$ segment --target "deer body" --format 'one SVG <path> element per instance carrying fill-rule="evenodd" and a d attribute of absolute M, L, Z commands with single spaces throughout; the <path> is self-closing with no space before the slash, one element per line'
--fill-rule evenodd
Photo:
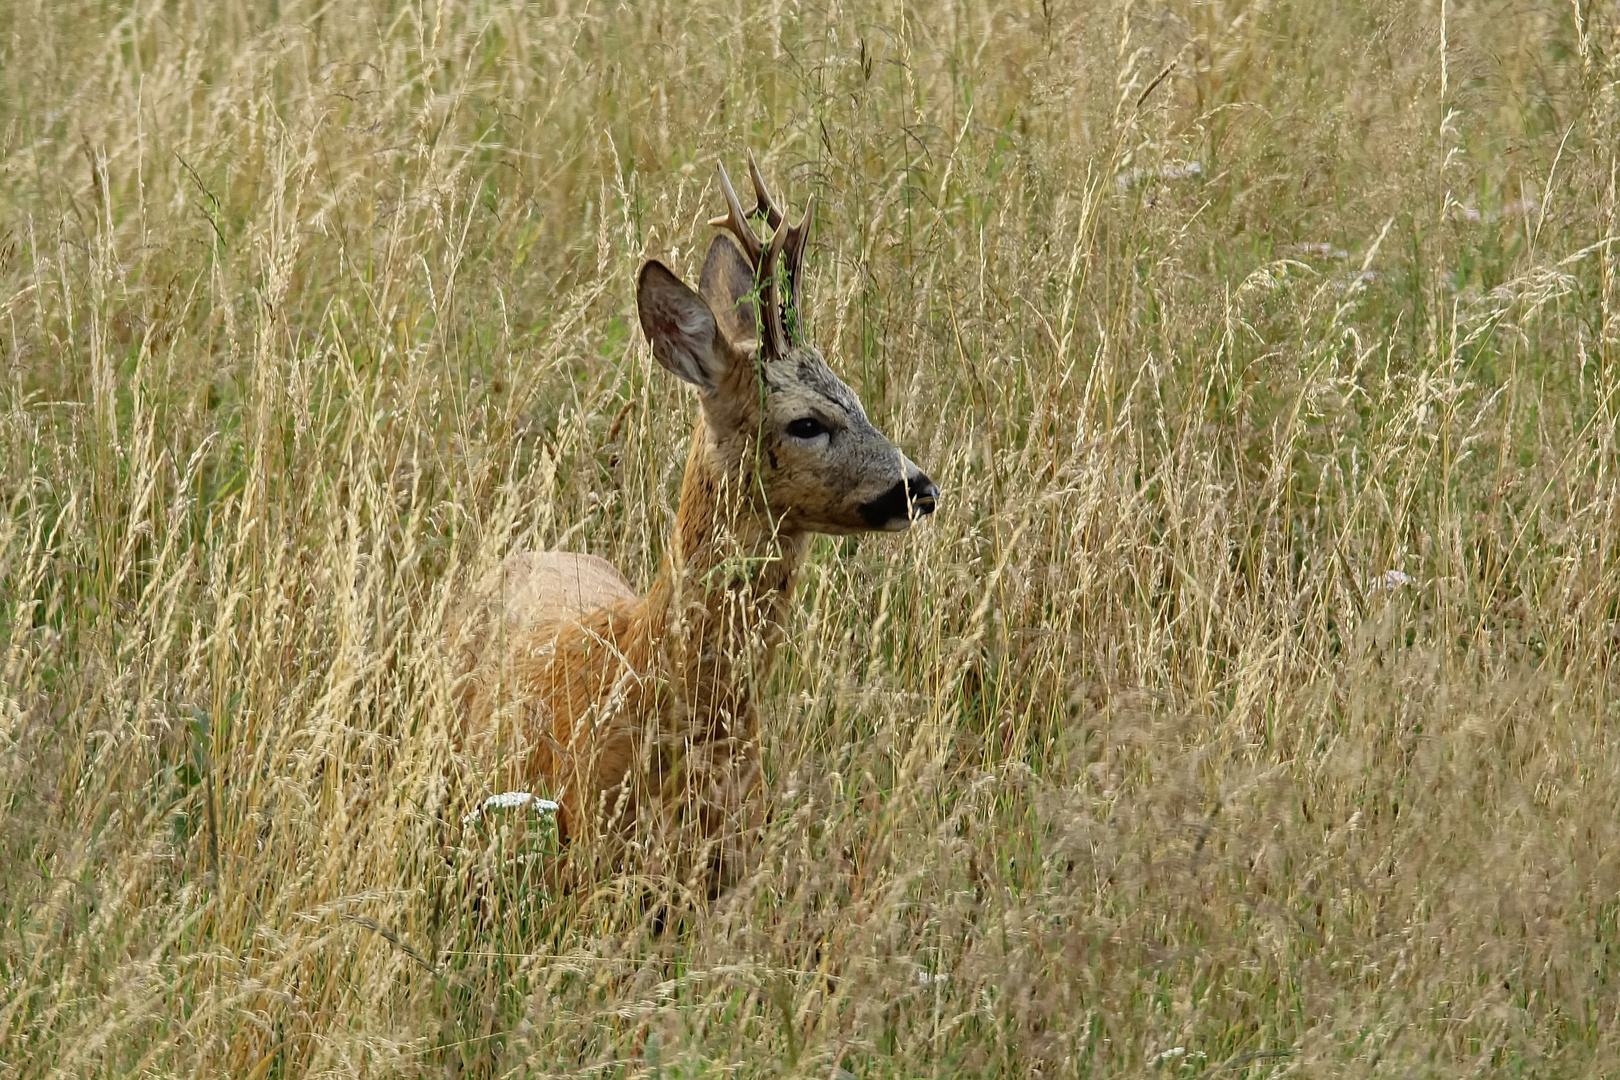
<path fill-rule="evenodd" d="M 462 698 L 472 736 L 504 744 L 513 782 L 540 787 L 560 804 L 560 828 L 566 837 L 663 837 L 707 867 L 731 866 L 760 817 L 760 743 L 753 688 L 787 629 L 793 576 L 811 534 L 903 529 L 933 509 L 938 489 L 869 423 L 857 398 L 798 335 L 798 276 L 808 220 L 788 228 L 750 160 L 760 210 L 775 230 L 768 246 L 755 237 L 721 169 L 730 214 L 723 220 L 743 246 L 716 237 L 695 293 L 657 261 L 643 266 L 637 291 L 641 323 L 661 365 L 697 388 L 703 408 L 691 442 L 669 556 L 646 596 L 639 598 L 612 565 L 595 557 L 556 552 L 519 554 L 481 581 L 450 635 L 459 641 L 466 678 Z M 789 297 L 779 303 L 775 269 L 779 258 L 787 273 Z"/>

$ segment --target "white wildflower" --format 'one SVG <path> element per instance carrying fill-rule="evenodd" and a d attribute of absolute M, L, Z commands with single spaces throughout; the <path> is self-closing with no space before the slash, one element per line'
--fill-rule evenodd
<path fill-rule="evenodd" d="M 1416 579 L 1404 572 L 1396 569 L 1391 569 L 1373 579 L 1371 586 L 1376 590 L 1392 591 L 1397 588 L 1414 584 Z"/>
<path fill-rule="evenodd" d="M 1336 247 L 1329 243 L 1307 243 L 1294 244 L 1293 249 L 1296 253 L 1306 256 L 1339 260 L 1347 259 L 1350 255 L 1347 250 Z"/>
<path fill-rule="evenodd" d="M 1116 188 L 1122 194 L 1148 180 L 1157 179 L 1167 181 L 1177 181 L 1202 176 L 1204 171 L 1201 162 L 1195 161 L 1173 162 L 1156 169 L 1144 168 L 1123 171 L 1116 176 Z"/>
<path fill-rule="evenodd" d="M 463 817 L 464 826 L 470 825 L 477 821 L 484 812 L 489 810 L 531 807 L 540 814 L 555 814 L 560 808 L 560 804 L 552 800 L 539 797 L 528 792 L 513 791 L 496 794 L 486 798 L 480 806 Z"/>
<path fill-rule="evenodd" d="M 1379 275 L 1375 270 L 1365 269 L 1358 272 L 1350 274 L 1343 281 L 1334 282 L 1334 290 L 1341 293 L 1358 289 L 1378 280 Z"/>

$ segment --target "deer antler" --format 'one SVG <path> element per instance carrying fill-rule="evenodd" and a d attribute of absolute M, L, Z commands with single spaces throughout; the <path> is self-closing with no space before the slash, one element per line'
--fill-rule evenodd
<path fill-rule="evenodd" d="M 752 181 L 755 191 L 757 204 L 755 214 L 763 213 L 769 226 L 773 229 L 779 228 L 785 216 L 781 209 L 770 194 L 751 150 L 748 153 L 748 162 Z"/>
<path fill-rule="evenodd" d="M 794 312 L 795 337 L 802 342 L 801 269 L 813 208 L 813 196 L 807 200 L 805 212 L 797 226 L 784 226 L 785 214 L 769 192 L 751 150 L 747 158 L 758 205 L 753 215 L 745 214 L 723 165 L 719 166 L 721 186 L 728 208 L 727 214 L 711 219 L 710 225 L 728 229 L 737 239 L 755 272 L 764 314 L 765 346 L 772 355 L 783 356 L 790 345 L 790 336 L 784 323 L 784 305 L 779 301 L 775 269 L 778 258 L 782 258 L 788 288 L 787 307 Z M 762 214 L 774 232 L 767 246 L 749 223 L 749 217 Z"/>
<path fill-rule="evenodd" d="M 778 228 L 773 235 L 762 266 L 761 301 L 766 323 L 767 340 L 773 354 L 779 357 L 786 354 L 789 339 L 785 331 L 782 307 L 778 300 L 777 277 L 773 269 L 787 239 L 787 230 Z"/>
<path fill-rule="evenodd" d="M 724 167 L 721 163 L 719 169 L 722 191 L 728 206 L 728 213 L 711 219 L 709 225 L 729 229 L 738 240 L 750 264 L 758 271 L 763 244 L 750 225 Z"/>
<path fill-rule="evenodd" d="M 789 287 L 789 303 L 795 314 L 794 322 L 798 332 L 799 339 L 803 342 L 803 314 L 801 284 L 803 256 L 814 211 L 814 194 L 807 198 L 803 214 L 798 225 L 780 230 L 787 235 L 783 247 L 784 267 Z"/>

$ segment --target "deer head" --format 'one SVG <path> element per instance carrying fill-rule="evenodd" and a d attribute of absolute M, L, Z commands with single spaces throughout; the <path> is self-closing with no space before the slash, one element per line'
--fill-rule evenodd
<path fill-rule="evenodd" d="M 769 518 L 782 534 L 900 531 L 934 510 L 940 493 L 932 481 L 871 424 L 857 395 L 833 373 L 820 352 L 805 340 L 801 301 L 802 264 L 813 206 L 808 203 L 798 226 L 788 226 L 750 154 L 749 165 L 758 203 L 753 215 L 745 214 L 722 165 L 719 176 L 729 212 L 710 223 L 728 229 L 737 242 L 721 234 L 711 243 L 696 292 L 661 263 L 649 260 L 640 273 L 637 298 L 640 321 L 660 365 L 698 390 L 704 419 L 698 434 L 726 474 L 738 478 L 754 510 Z M 748 217 L 761 216 L 773 232 L 767 242 L 756 235 Z"/>

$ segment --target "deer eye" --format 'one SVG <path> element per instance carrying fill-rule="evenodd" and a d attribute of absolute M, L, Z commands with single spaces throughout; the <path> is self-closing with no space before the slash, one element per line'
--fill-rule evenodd
<path fill-rule="evenodd" d="M 789 423 L 786 428 L 787 433 L 794 438 L 808 440 L 830 432 L 827 426 L 814 417 L 802 417 Z"/>

